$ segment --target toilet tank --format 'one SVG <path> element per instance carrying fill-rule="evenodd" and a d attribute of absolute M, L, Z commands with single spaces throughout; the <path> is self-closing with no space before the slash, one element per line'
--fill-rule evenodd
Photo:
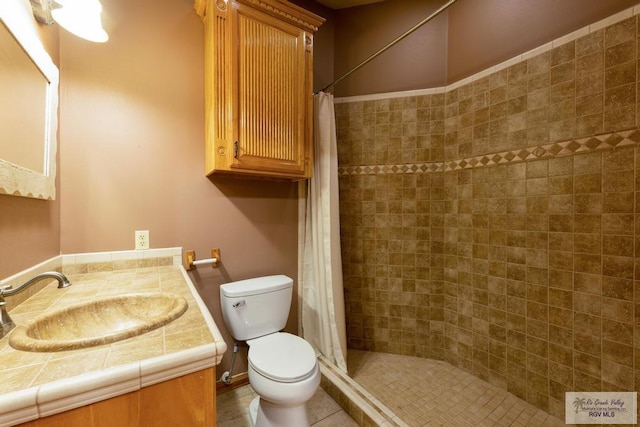
<path fill-rule="evenodd" d="M 279 331 L 285 327 L 290 309 L 292 297 L 293 280 L 285 275 L 272 275 L 227 283 L 220 286 L 220 298 L 222 312 L 225 324 L 236 341 L 245 341 Z"/>

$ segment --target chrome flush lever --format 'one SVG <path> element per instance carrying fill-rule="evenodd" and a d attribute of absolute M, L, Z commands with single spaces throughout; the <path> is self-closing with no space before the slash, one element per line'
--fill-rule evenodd
<path fill-rule="evenodd" d="M 234 308 L 240 307 L 245 305 L 246 304 L 245 300 L 241 300 L 241 301 L 235 303 L 231 306 Z"/>

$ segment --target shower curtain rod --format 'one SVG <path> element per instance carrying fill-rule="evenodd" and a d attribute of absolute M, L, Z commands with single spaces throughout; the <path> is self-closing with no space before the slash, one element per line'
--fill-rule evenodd
<path fill-rule="evenodd" d="M 431 20 L 437 16 L 453 4 L 457 0 L 450 0 L 429 16 L 418 23 L 410 29 L 389 43 L 356 66 L 328 85 L 321 89 L 322 92 L 335 85 L 347 77 L 390 48 Z"/>

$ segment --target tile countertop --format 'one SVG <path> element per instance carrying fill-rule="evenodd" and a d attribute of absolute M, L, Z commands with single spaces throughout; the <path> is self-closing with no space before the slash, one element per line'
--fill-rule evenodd
<path fill-rule="evenodd" d="M 58 413 L 137 390 L 141 388 L 217 365 L 220 361 L 227 347 L 214 321 L 182 266 L 170 265 L 78 274 L 66 274 L 73 286 L 58 290 L 56 280 L 9 312 L 16 325 L 24 324 L 37 315 L 49 309 L 56 310 L 68 305 L 103 297 L 135 292 L 169 292 L 181 295 L 188 301 L 189 308 L 182 316 L 162 327 L 141 335 L 113 343 L 90 348 L 49 353 L 26 352 L 10 348 L 8 335 L 0 340 L 0 426 L 13 425 Z"/>

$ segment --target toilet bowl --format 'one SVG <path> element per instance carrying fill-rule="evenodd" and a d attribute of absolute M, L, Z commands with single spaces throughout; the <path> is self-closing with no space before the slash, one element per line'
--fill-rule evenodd
<path fill-rule="evenodd" d="M 249 381 L 258 397 L 250 408 L 249 413 L 254 426 L 303 426 L 308 425 L 308 418 L 306 410 L 306 403 L 315 393 L 320 383 L 320 372 L 315 353 L 310 344 L 301 338 L 287 333 L 275 333 L 248 342 L 249 346 Z"/>
<path fill-rule="evenodd" d="M 248 409 L 252 424 L 257 427 L 304 427 L 309 425 L 306 403 L 315 393 L 320 383 L 320 371 L 316 355 L 312 346 L 302 338 L 286 332 L 280 332 L 285 326 L 291 302 L 293 280 L 286 276 L 278 275 L 258 278 L 224 284 L 220 287 L 222 312 L 225 322 L 235 340 L 246 341 L 249 346 L 248 359 L 248 368 L 249 382 L 258 396 L 251 403 Z"/>

